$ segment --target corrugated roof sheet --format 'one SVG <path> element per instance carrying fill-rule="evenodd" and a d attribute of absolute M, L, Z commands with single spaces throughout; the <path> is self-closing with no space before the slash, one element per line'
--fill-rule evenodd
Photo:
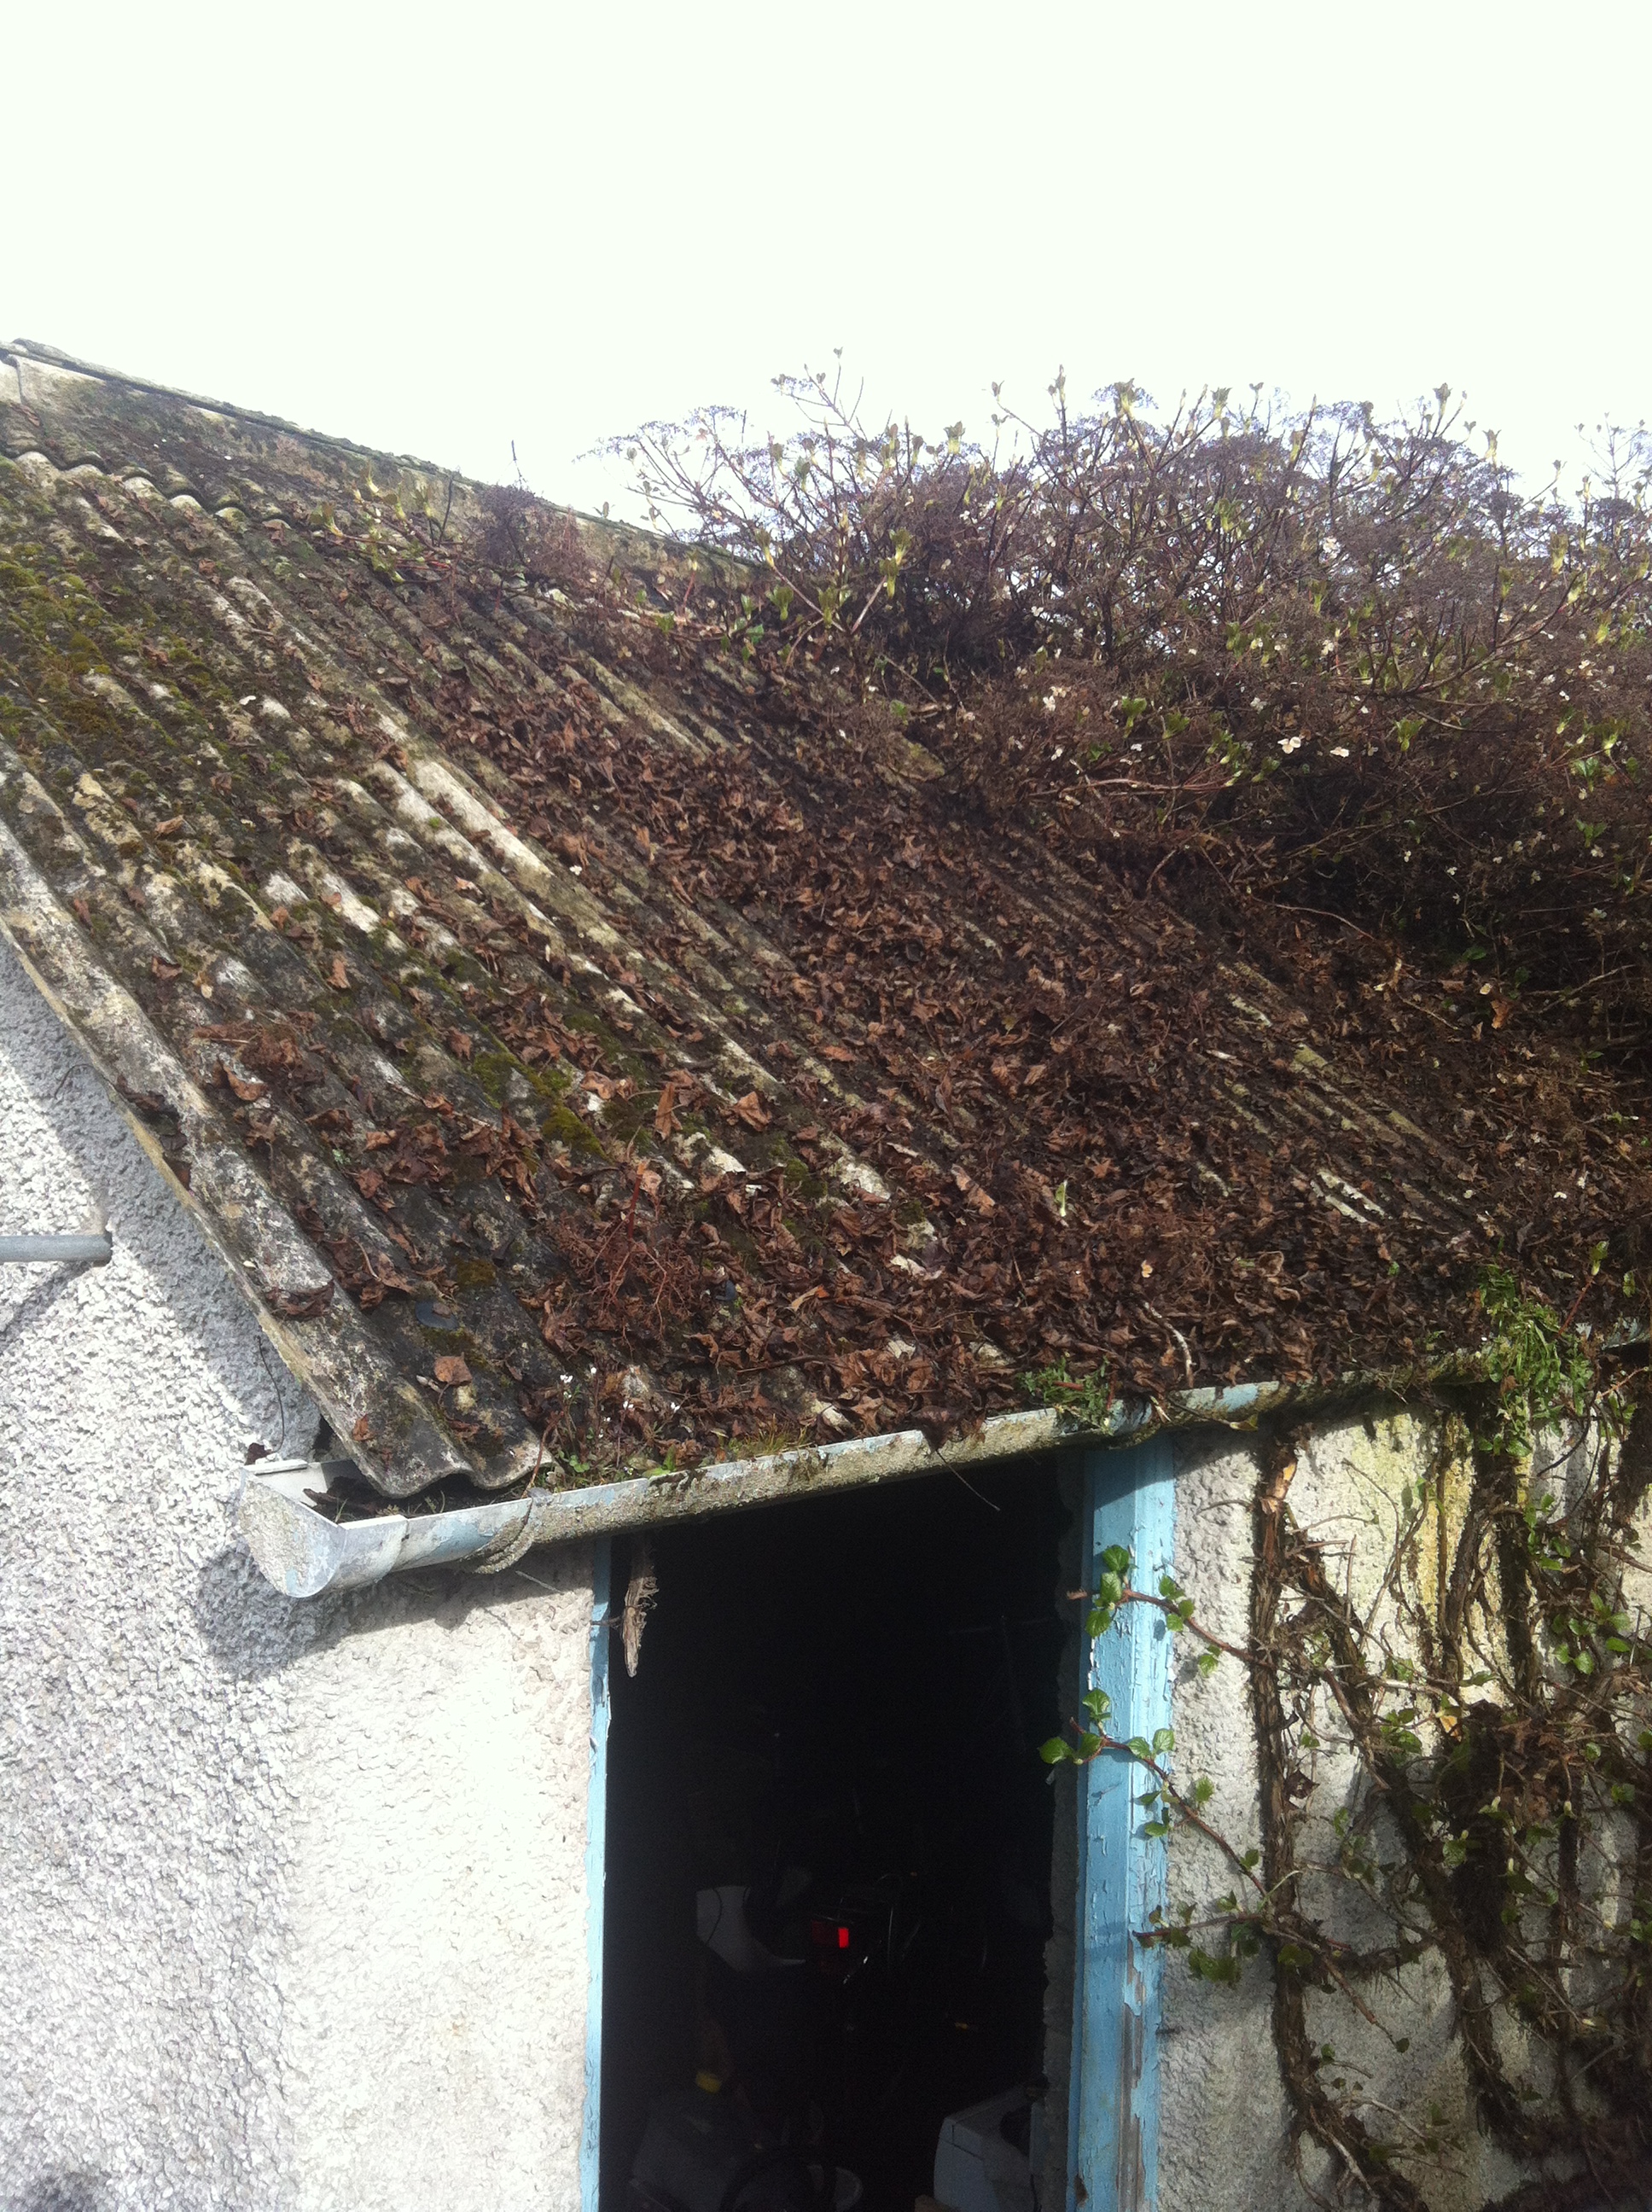
<path fill-rule="evenodd" d="M 1403 985 L 1345 987 L 1311 947 L 1285 979 L 1063 848 L 1060 834 L 894 731 L 836 730 L 828 672 L 789 688 L 742 659 L 708 568 L 641 536 L 566 520 L 561 580 L 502 567 L 476 489 L 442 473 L 15 347 L 0 355 L 0 925 L 106 1071 L 276 1340 L 374 1486 L 399 1497 L 454 1479 L 489 1490 L 855 1432 L 952 1428 L 1026 1400 L 1025 1376 L 1058 1365 L 1140 1391 L 1405 1364 L 1464 1334 L 1477 1271 L 1499 1249 L 1568 1304 L 1592 1239 L 1618 1240 L 1647 1200 L 1631 1102 L 1567 1054 Z"/>

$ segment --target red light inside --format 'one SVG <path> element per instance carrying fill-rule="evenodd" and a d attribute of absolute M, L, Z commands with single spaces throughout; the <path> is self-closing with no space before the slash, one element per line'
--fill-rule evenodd
<path fill-rule="evenodd" d="M 840 1924 L 836 1929 L 837 1947 L 841 1951 L 849 1949 L 852 1933 L 847 1926 Z"/>

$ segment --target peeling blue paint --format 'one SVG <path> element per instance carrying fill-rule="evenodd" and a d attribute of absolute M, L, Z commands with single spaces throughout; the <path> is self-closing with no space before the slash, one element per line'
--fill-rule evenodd
<path fill-rule="evenodd" d="M 1243 1425 L 1264 1412 L 1289 1403 L 1303 1394 L 1298 1385 L 1258 1382 L 1222 1388 L 1200 1387 L 1170 1394 L 1162 1401 L 1139 1398 L 1110 1401 L 1095 1433 L 1120 1440 L 1145 1431 L 1207 1422 Z"/>
<path fill-rule="evenodd" d="M 590 1672 L 591 1727 L 585 1869 L 587 1933 L 587 1984 L 583 2108 L 580 2152 L 580 2212 L 598 2212 L 601 2128 L 600 2107 L 606 1839 L 607 1756 L 610 1718 L 609 1659 L 611 1581 L 611 1540 L 603 1537 L 593 1546 Z"/>
<path fill-rule="evenodd" d="M 1157 2203 L 1158 2039 L 1163 1954 L 1134 1940 L 1165 1900 L 1168 1868 L 1164 1842 L 1140 1832 L 1153 1815 L 1133 1802 L 1143 1788 L 1143 1771 L 1123 1753 L 1103 1753 L 1081 1771 L 1078 1796 L 1079 1938 L 1076 1948 L 1067 2212 L 1152 2212 Z M 1088 1589 L 1096 1589 L 1099 1555 L 1112 1545 L 1126 1546 L 1133 1555 L 1136 1586 L 1151 1590 L 1174 1565 L 1175 1504 L 1171 1439 L 1163 1435 L 1127 1450 L 1092 1452 L 1084 1456 L 1084 1518 L 1081 1552 Z M 1132 1605 L 1093 1649 L 1090 1682 L 1112 1699 L 1108 1733 L 1119 1738 L 1147 1737 L 1171 1723 L 1170 1639 L 1156 1609 Z"/>

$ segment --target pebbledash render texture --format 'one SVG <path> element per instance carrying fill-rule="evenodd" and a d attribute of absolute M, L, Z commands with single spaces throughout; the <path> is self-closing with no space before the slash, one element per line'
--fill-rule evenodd
<path fill-rule="evenodd" d="M 1331 981 L 1267 974 L 1019 817 L 963 804 L 939 732 L 820 747 L 829 690 L 790 697 L 724 653 L 714 565 L 635 535 L 525 508 L 432 470 L 16 346 L 0 349 L 0 1232 L 111 1225 L 107 1267 L 0 1268 L 0 2194 L 8 2209 L 594 2212 L 590 2134 L 601 1886 L 594 1773 L 604 1533 L 659 1516 L 1006 1455 L 1061 1452 L 1074 1516 L 1104 1441 L 1170 1425 L 1175 1568 L 1211 1624 L 1242 1633 L 1257 1473 L 1247 1416 L 1293 1399 L 1305 1429 L 1292 1511 L 1342 1535 L 1351 1584 L 1380 1574 L 1400 1498 L 1440 1461 L 1436 1431 L 1393 1394 L 1450 1355 L 1476 1268 L 1503 1238 L 1555 1286 L 1644 1196 L 1558 1046 L 1486 1036 L 1395 989 L 1379 1020 L 1436 1048 L 1384 1060 Z M 1303 2208 L 1260 1962 L 1213 2001 L 1170 1965 L 1157 2023 L 1157 2203 L 1169 2212 Z M 1459 2134 L 1465 2207 L 1516 2180 L 1477 2132 L 1442 1992 L 1419 1969 L 1382 1996 L 1410 2048 L 1356 2051 L 1377 2094 L 1434 2102 Z M 1179 1741 L 1236 1836 L 1254 1828 L 1257 1774 L 1236 1668 L 1205 1680 L 1187 1662 L 1167 1691 Z M 308 1599 L 272 1589 L 237 1532 L 270 1460 L 295 1468 L 278 1510 L 387 1550 Z M 1087 2064 L 1071 2040 L 1080 1899 L 1070 1820 L 1057 1826 L 1046 2061 L 1057 2090 Z M 388 1574 L 398 1543 L 520 1504 L 509 1541 L 483 1523 L 470 1564 Z M 1089 2174 L 1084 2201 L 1145 2208 L 1139 2165 Z M 1169 1901 L 1206 1895 L 1210 1869 L 1185 1835 L 1169 1853 Z M 1045 2196 L 1070 2203 L 1077 2157 L 1054 2117 Z M 1027 1395 L 1029 1371 L 1114 1379 L 1107 1393 Z"/>
<path fill-rule="evenodd" d="M 0 2202 L 15 2208 L 570 2207 L 578 2204 L 586 1972 L 585 1852 L 590 1725 L 590 1553 L 577 1544 L 539 1557 L 534 1579 L 410 1578 L 296 1605 L 271 1591 L 236 1540 L 228 1511 L 249 1442 L 307 1450 L 319 1416 L 268 1345 L 168 1178 L 156 1170 L 80 1048 L 0 945 L 0 1220 L 56 1223 L 106 1207 L 116 1255 L 103 1269 L 0 1269 Z"/>

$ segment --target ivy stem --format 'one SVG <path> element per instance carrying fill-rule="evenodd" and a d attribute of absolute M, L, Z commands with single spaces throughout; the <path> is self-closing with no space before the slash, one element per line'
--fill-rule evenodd
<path fill-rule="evenodd" d="M 1206 1628 L 1193 1616 L 1183 1612 L 1180 1603 L 1126 1586 L 1113 1604 L 1141 1603 L 1169 1614 L 1174 1613 L 1189 1633 L 1212 1649 L 1223 1652 L 1248 1665 L 1255 1663 L 1256 1654 L 1249 1649 L 1228 1642 Z M 1068 1592 L 1068 1597 L 1075 1601 L 1091 1601 L 1092 1593 L 1083 1589 Z"/>
<path fill-rule="evenodd" d="M 1096 1731 L 1096 1749 L 1086 1754 L 1073 1754 L 1072 1764 L 1087 1765 L 1103 1751 L 1121 1752 L 1152 1775 L 1166 1797 L 1187 1821 L 1218 1847 L 1230 1863 L 1266 1901 L 1268 1893 L 1244 1858 L 1224 1837 L 1201 1817 L 1188 1801 L 1177 1791 L 1167 1771 L 1154 1759 L 1134 1751 L 1128 1741 Z"/>

